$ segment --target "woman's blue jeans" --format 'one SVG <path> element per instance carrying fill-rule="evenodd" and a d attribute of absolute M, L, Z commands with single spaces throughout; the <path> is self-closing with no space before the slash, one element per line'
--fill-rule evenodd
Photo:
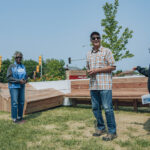
<path fill-rule="evenodd" d="M 92 108 L 94 115 L 97 121 L 97 128 L 100 130 L 104 130 L 105 128 L 104 119 L 103 121 L 102 112 L 102 105 L 105 111 L 106 121 L 107 121 L 108 133 L 112 134 L 116 133 L 116 124 L 113 110 L 112 97 L 112 90 L 91 90 L 90 93 L 91 94 Z"/>
<path fill-rule="evenodd" d="M 22 88 L 9 88 L 11 97 L 11 115 L 12 119 L 22 118 L 23 116 L 24 103 L 25 99 L 25 87 L 20 87 Z"/>

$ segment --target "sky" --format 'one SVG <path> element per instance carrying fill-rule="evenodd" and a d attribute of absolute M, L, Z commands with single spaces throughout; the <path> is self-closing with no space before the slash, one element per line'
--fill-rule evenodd
<path fill-rule="evenodd" d="M 49 58 L 59 59 L 63 59 L 67 66 L 68 62 L 68 57 L 70 57 L 74 60 L 70 66 L 76 66 L 82 69 L 86 64 L 85 60 L 80 60 L 76 61 L 76 59 L 85 59 L 88 51 L 91 50 L 90 41 L 90 36 L 91 32 L 96 31 L 100 32 L 100 34 L 103 34 L 103 28 L 101 25 L 101 20 L 105 18 L 102 6 L 107 2 L 114 2 L 114 0 L 0 0 L 0 55 L 4 60 L 8 58 L 11 59 L 15 51 L 20 51 L 24 54 L 24 59 L 32 59 L 38 61 L 38 56 L 42 55 L 44 60 L 44 61 Z M 150 0 L 119 0 L 119 5 L 117 14 L 116 19 L 123 28 L 124 30 L 127 26 L 131 30 L 133 30 L 133 38 L 129 40 L 127 47 L 134 56 L 133 58 L 128 58 L 123 60 L 116 63 L 117 67 L 117 70 L 131 70 L 135 66 L 139 65 L 143 67 L 147 67 L 150 63 L 150 53 L 148 49 L 150 48 Z"/>

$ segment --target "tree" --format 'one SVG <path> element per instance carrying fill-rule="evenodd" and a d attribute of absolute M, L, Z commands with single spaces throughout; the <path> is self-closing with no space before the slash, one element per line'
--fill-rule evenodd
<path fill-rule="evenodd" d="M 7 76 L 6 78 L 7 72 L 7 70 L 9 66 L 11 63 L 12 62 L 8 59 L 3 61 L 2 62 L 2 66 L 0 74 L 0 82 L 5 83 L 7 82 Z"/>
<path fill-rule="evenodd" d="M 112 50 L 112 52 L 114 55 L 115 60 L 117 61 L 121 60 L 125 58 L 133 57 L 134 55 L 127 50 L 126 45 L 128 43 L 128 39 L 132 38 L 132 35 L 133 31 L 126 28 L 125 29 L 122 33 L 122 35 L 120 32 L 122 28 L 123 27 L 118 25 L 118 21 L 116 21 L 116 17 L 117 11 L 119 4 L 118 0 L 115 0 L 114 4 L 110 4 L 106 2 L 104 6 L 103 7 L 104 13 L 105 15 L 105 19 L 102 19 L 101 24 L 104 28 L 104 30 L 103 28 L 104 34 L 102 36 L 102 44 L 103 46 L 108 48 Z"/>
<path fill-rule="evenodd" d="M 35 61 L 30 59 L 31 60 L 23 60 L 23 64 L 25 65 L 27 74 L 30 79 L 34 78 L 33 77 L 33 74 L 35 70 L 36 72 L 36 67 L 38 64 L 39 63 Z"/>
<path fill-rule="evenodd" d="M 47 59 L 45 65 L 45 70 L 44 68 L 45 72 L 45 77 L 46 79 L 44 80 L 56 80 L 65 79 L 65 71 L 64 67 L 65 63 L 63 60 L 60 60 L 60 61 L 56 59 Z"/>

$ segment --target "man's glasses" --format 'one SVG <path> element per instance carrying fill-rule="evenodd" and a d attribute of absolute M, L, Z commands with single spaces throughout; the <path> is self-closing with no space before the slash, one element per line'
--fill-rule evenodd
<path fill-rule="evenodd" d="M 22 59 L 22 57 L 16 57 L 16 59 L 20 59 L 18 58 Z"/>
<path fill-rule="evenodd" d="M 93 37 L 90 39 L 95 40 L 97 40 L 95 39 L 100 40 L 100 37 Z"/>

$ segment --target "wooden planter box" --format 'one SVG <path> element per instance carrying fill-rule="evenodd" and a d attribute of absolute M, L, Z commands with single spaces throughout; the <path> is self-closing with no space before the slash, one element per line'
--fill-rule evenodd
<path fill-rule="evenodd" d="M 37 90 L 33 88 L 28 84 L 27 83 L 25 94 L 25 99 L 24 114 L 27 114 L 36 112 L 44 110 L 58 106 L 62 105 L 63 103 L 63 93 L 58 91 L 54 89 Z M 0 94 L 0 111 L 4 111 L 9 112 L 11 111 L 11 103 L 9 91 L 7 86 L 1 85 Z"/>

